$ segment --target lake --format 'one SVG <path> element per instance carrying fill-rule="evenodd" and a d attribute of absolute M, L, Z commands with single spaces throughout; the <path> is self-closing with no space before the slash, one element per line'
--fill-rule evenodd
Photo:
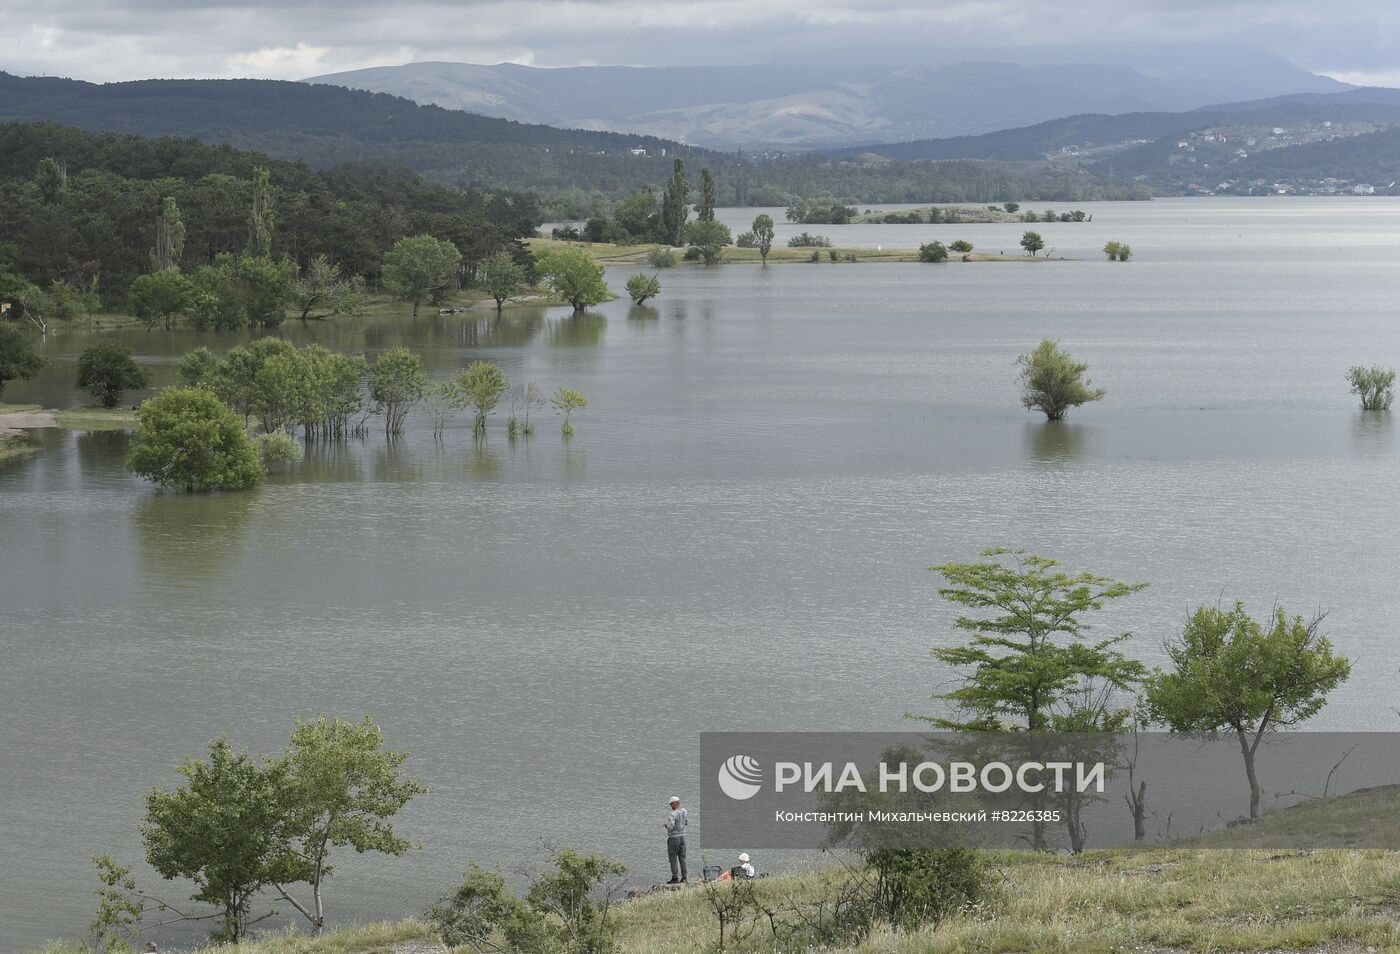
<path fill-rule="evenodd" d="M 928 650 L 956 639 L 929 565 L 971 559 L 986 546 L 1022 547 L 1150 588 L 1102 613 L 1099 632 L 1132 631 L 1131 651 L 1151 664 L 1194 606 L 1241 597 L 1256 611 L 1329 609 L 1326 630 L 1357 666 L 1314 728 L 1398 729 L 1400 482 L 1393 415 L 1361 413 L 1342 376 L 1351 364 L 1400 365 L 1400 199 L 1216 199 L 1036 206 L 1091 211 L 1093 222 L 1035 225 L 1061 262 L 688 267 L 666 270 L 653 308 L 616 300 L 578 318 L 559 308 L 372 318 L 282 327 L 288 339 L 369 354 L 405 343 L 442 379 L 479 357 L 499 362 L 511 380 L 578 388 L 590 398 L 568 443 L 546 410 L 531 441 L 508 442 L 500 411 L 479 448 L 464 414 L 437 443 L 423 415 L 392 445 L 372 426 L 368 438 L 313 446 L 303 467 L 248 494 L 160 495 L 123 470 L 127 434 L 40 431 L 46 452 L 0 468 L 0 845 L 0 949 L 81 933 L 93 914 L 91 854 L 138 861 L 144 793 L 179 783 L 174 767 L 220 733 L 256 752 L 280 750 L 296 717 L 373 714 L 431 791 L 403 813 L 400 830 L 425 848 L 385 863 L 345 856 L 326 893 L 332 921 L 398 916 L 445 892 L 469 861 L 510 869 L 539 858 L 541 843 L 610 853 L 630 863 L 637 884 L 668 877 L 659 826 L 666 796 L 697 788 L 698 732 L 709 729 L 901 729 L 951 677 Z M 1048 335 L 1087 362 L 1108 397 L 1053 427 L 1019 407 L 1014 359 Z M 935 238 L 1013 251 L 1025 226 L 779 226 L 779 242 L 805 227 L 846 245 L 914 246 Z M 8 385 L 3 400 L 72 406 L 75 355 L 95 337 L 64 331 L 43 343 L 49 366 L 36 381 Z M 242 335 L 116 332 L 168 384 L 181 354 L 201 343 L 222 351 Z M 1108 238 L 1132 243 L 1134 260 L 1108 264 L 1098 250 Z M 758 210 L 726 209 L 720 217 L 738 231 Z M 705 811 L 698 806 L 692 856 L 700 867 Z"/>

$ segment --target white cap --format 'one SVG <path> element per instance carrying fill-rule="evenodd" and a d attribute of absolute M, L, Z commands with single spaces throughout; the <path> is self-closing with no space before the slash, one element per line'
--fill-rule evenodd
<path fill-rule="evenodd" d="M 671 796 L 668 800 L 668 804 L 672 804 L 680 802 L 682 800 L 677 796 Z"/>
<path fill-rule="evenodd" d="M 742 863 L 747 863 L 750 861 L 750 857 L 748 853 L 741 853 L 739 856 L 739 861 Z"/>

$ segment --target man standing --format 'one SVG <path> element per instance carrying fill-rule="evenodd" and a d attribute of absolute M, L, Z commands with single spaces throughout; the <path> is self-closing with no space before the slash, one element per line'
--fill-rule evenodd
<path fill-rule="evenodd" d="M 671 879 L 667 884 L 687 883 L 686 848 L 685 832 L 688 825 L 687 810 L 682 807 L 680 798 L 673 795 L 669 801 L 670 811 L 667 819 L 663 824 L 667 833 L 667 852 L 671 870 Z"/>

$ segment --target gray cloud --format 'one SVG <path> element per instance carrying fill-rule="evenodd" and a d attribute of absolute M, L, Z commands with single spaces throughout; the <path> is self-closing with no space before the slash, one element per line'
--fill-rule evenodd
<path fill-rule="evenodd" d="M 103 81 L 153 76 L 287 78 L 416 60 L 511 61 L 546 66 L 608 63 L 639 65 L 849 61 L 889 64 L 980 58 L 1046 62 L 1053 59 L 1133 63 L 1139 55 L 1122 44 L 1178 42 L 1247 44 L 1356 82 L 1400 79 L 1400 7 L 1391 0 L 1367 0 L 1341 5 L 1317 5 L 1314 0 L 1093 0 L 948 0 L 931 4 L 897 0 L 633 0 L 479 0 L 393 4 L 363 0 L 280 2 L 269 0 L 0 0 L 5 30 L 0 68 L 16 73 L 62 75 Z"/>

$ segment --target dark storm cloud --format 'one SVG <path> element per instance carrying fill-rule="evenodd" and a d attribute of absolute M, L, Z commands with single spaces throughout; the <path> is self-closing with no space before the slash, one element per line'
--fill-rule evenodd
<path fill-rule="evenodd" d="M 1318 5 L 1312 0 L 1246 0 L 1224 4 L 1210 0 L 1074 0 L 1050 3 L 1021 0 L 948 0 L 936 3 L 858 0 L 510 0 L 398 4 L 357 0 L 298 2 L 203 0 L 0 0 L 6 30 L 0 67 L 12 72 L 58 74 L 100 80 L 155 76 L 248 76 L 287 78 L 417 59 L 492 63 L 507 60 L 538 65 L 805 62 L 833 56 L 869 62 L 914 62 L 968 57 L 1045 58 L 1047 50 L 1072 47 L 1077 59 L 1112 60 L 1117 43 L 1186 41 L 1245 44 L 1281 54 L 1309 68 L 1361 79 L 1400 76 L 1400 6 L 1389 0 L 1366 0 L 1345 5 Z"/>

